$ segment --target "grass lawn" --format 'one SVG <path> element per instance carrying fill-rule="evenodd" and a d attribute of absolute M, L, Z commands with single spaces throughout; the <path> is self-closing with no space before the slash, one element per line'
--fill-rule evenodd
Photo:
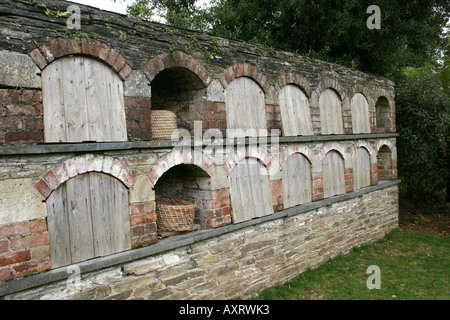
<path fill-rule="evenodd" d="M 403 299 L 412 300 L 450 300 L 450 283 L 449 279 L 450 265 L 450 243 L 449 238 L 405 229 L 395 229 L 384 238 L 375 243 L 356 248 L 347 255 L 341 255 L 333 259 L 316 269 L 306 271 L 290 282 L 266 290 L 254 300 L 350 300 L 354 299 L 363 300 L 399 300 Z M 366 273 L 367 268 L 372 265 L 379 266 L 381 283 L 380 289 L 368 289 L 366 282 L 373 273 Z"/>

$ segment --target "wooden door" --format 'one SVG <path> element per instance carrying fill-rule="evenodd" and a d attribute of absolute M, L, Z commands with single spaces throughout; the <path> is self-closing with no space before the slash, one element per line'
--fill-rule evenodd
<path fill-rule="evenodd" d="M 241 77 L 232 81 L 227 87 L 225 91 L 225 100 L 227 115 L 227 129 L 239 129 L 243 131 L 240 133 L 235 131 L 234 137 L 267 135 L 267 128 L 264 93 L 256 82 L 248 78 Z"/>
<path fill-rule="evenodd" d="M 351 106 L 352 126 L 354 134 L 365 133 L 370 133 L 369 105 L 365 97 L 360 93 L 356 93 L 353 97 L 351 102 Z"/>
<path fill-rule="evenodd" d="M 370 186 L 370 156 L 368 152 L 365 148 L 359 148 L 357 150 L 354 161 L 354 185 L 355 191 L 363 187 Z"/>
<path fill-rule="evenodd" d="M 47 200 L 48 221 L 52 264 L 53 268 L 83 261 L 88 259 L 126 250 L 131 248 L 130 224 L 128 196 L 128 190 L 120 181 L 105 174 L 97 173 L 88 173 L 70 179 L 53 192 Z"/>
<path fill-rule="evenodd" d="M 254 218 L 264 216 L 273 213 L 272 198 L 269 177 L 267 173 L 267 169 L 258 161 L 252 158 L 246 158 L 241 161 L 232 171 L 230 175 L 230 193 L 233 215 L 233 223 L 237 223 L 253 219 Z"/>
<path fill-rule="evenodd" d="M 44 136 L 45 142 L 72 142 L 95 141 L 99 142 L 112 141 L 127 141 L 127 133 L 122 80 L 108 67 L 99 61 L 86 57 L 76 56 L 58 59 L 53 62 L 42 71 L 42 85 L 44 116 Z"/>
<path fill-rule="evenodd" d="M 283 174 L 282 178 L 283 184 L 283 197 L 284 207 L 287 208 L 312 201 L 311 188 L 311 173 L 310 164 L 306 158 L 300 154 L 294 152 L 286 161 L 283 167 Z"/>
<path fill-rule="evenodd" d="M 280 108 L 282 124 L 283 136 L 313 135 L 313 132 L 308 99 L 304 92 L 294 85 L 288 85 L 283 87 L 279 94 Z"/>
<path fill-rule="evenodd" d="M 342 158 L 338 152 L 334 151 L 329 151 L 325 156 L 323 160 L 323 184 L 324 196 L 325 198 L 336 195 L 340 194 L 345 193 L 345 183 L 344 166 L 344 162 Z"/>
<path fill-rule="evenodd" d="M 320 114 L 322 134 L 343 134 L 343 122 L 341 106 L 341 99 L 335 91 L 331 89 L 325 89 L 320 96 L 319 100 Z"/>

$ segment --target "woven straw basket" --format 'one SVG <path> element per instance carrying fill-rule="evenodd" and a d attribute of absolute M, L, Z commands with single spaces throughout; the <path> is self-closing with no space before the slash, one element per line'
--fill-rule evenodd
<path fill-rule="evenodd" d="M 177 120 L 176 115 L 174 112 L 167 110 L 152 110 L 151 115 L 151 124 L 152 138 L 157 139 L 171 139 L 172 133 L 177 130 Z"/>
<path fill-rule="evenodd" d="M 162 232 L 181 231 L 190 231 L 194 226 L 194 219 L 195 211 L 197 204 L 186 201 L 185 200 L 169 198 L 157 198 L 156 201 L 156 210 L 158 225 L 158 231 Z"/>

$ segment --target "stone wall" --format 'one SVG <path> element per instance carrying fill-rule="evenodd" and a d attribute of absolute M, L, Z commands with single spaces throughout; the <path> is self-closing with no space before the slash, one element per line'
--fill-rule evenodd
<path fill-rule="evenodd" d="M 0 0 L 0 33 L 5 36 L 0 39 L 0 298 L 10 299 L 41 298 L 87 299 L 170 298 L 224 299 L 249 297 L 267 287 L 287 280 L 310 267 L 314 267 L 351 248 L 380 238 L 397 225 L 397 165 L 395 119 L 394 84 L 391 80 L 337 65 L 239 41 L 148 22 L 80 5 L 82 28 L 79 34 L 67 30 L 66 18 L 49 16 L 42 7 L 33 2 Z M 88 57 L 113 71 L 123 85 L 123 104 L 128 141 L 68 143 L 45 143 L 45 105 L 41 77 L 43 71 L 56 60 L 74 56 Z M 52 266 L 52 244 L 47 199 L 71 178 L 91 173 L 103 174 L 122 183 L 128 192 L 131 246 L 128 250 L 62 267 Z M 235 223 L 230 191 L 230 173 L 245 158 L 256 159 L 269 173 L 270 215 L 239 223 Z M 259 139 L 230 139 L 227 134 L 228 118 L 225 94 L 227 86 L 241 76 L 255 82 L 264 95 L 263 112 L 268 135 Z M 155 198 L 166 195 L 176 195 L 197 203 L 196 223 L 200 230 L 165 238 L 157 230 L 158 223 Z M 288 84 L 301 89 L 308 101 L 313 134 L 306 136 L 284 136 L 279 93 Z M 301 154 L 307 161 L 311 171 L 310 181 L 311 201 L 289 208 L 284 204 L 283 166 L 292 154 Z M 179 128 L 192 135 L 182 141 L 158 140 L 152 138 L 151 110 L 166 109 L 176 112 Z M 320 95 L 329 88 L 337 94 L 341 106 L 343 133 L 322 135 Z M 328 152 L 338 153 L 343 165 L 343 193 L 330 197 L 324 197 L 323 161 Z M 353 132 L 351 99 L 357 93 L 363 94 L 368 104 L 370 133 Z M 357 151 L 361 147 L 367 152 L 370 183 L 357 191 L 354 182 L 357 163 Z M 66 281 L 72 267 L 79 267 L 83 275 L 82 291 L 68 287 Z M 52 12 L 64 12 L 72 3 L 64 1 L 42 0 Z"/>
<path fill-rule="evenodd" d="M 81 268 L 82 281 L 68 286 L 65 280 L 6 296 L 5 299 L 206 299 L 231 299 L 248 298 L 269 287 L 289 280 L 307 269 L 316 267 L 341 253 L 346 253 L 354 247 L 380 239 L 397 225 L 398 195 L 398 186 L 392 186 L 347 200 L 341 201 L 319 208 L 299 213 L 292 213 L 267 221 L 243 227 L 204 240 L 185 237 L 176 248 L 146 257 L 93 272 L 84 273 Z M 183 245 L 183 240 L 189 244 Z"/>

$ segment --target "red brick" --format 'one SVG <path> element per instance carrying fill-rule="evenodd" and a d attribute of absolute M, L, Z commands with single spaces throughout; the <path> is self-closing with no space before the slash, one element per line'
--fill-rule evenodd
<path fill-rule="evenodd" d="M 3 130 L 9 130 L 13 129 L 14 130 L 18 130 L 23 129 L 23 127 L 22 118 L 16 117 L 0 117 L 0 128 Z"/>
<path fill-rule="evenodd" d="M 59 46 L 60 50 L 62 55 L 68 55 L 72 53 L 71 47 L 69 42 L 67 39 L 63 38 L 58 38 Z"/>
<path fill-rule="evenodd" d="M 106 61 L 109 65 L 113 66 L 115 62 L 119 55 L 119 53 L 115 51 L 115 50 L 111 48 L 109 52 L 109 53 L 108 57 Z"/>
<path fill-rule="evenodd" d="M 92 40 L 90 44 L 90 54 L 98 58 L 101 46 L 101 45 L 100 41 L 96 40 Z"/>
<path fill-rule="evenodd" d="M 40 49 L 35 49 L 29 54 L 34 61 L 41 70 L 44 69 L 47 64 L 47 61 L 39 50 Z"/>
<path fill-rule="evenodd" d="M 127 64 L 122 68 L 122 69 L 119 74 L 120 77 L 125 80 L 125 79 L 129 78 L 128 77 L 132 72 L 133 71 L 131 67 Z"/>
<path fill-rule="evenodd" d="M 13 224 L 0 227 L 0 239 L 5 239 L 21 235 L 26 235 L 30 234 L 30 226 L 29 222 L 23 222 L 21 223 Z"/>
<path fill-rule="evenodd" d="M 0 241 L 0 254 L 7 252 L 9 248 L 9 241 L 5 240 L 1 240 L 3 241 Z"/>
<path fill-rule="evenodd" d="M 43 177 L 47 183 L 48 186 L 53 190 L 55 190 L 60 184 L 60 182 L 57 176 L 53 170 L 49 170 Z"/>
<path fill-rule="evenodd" d="M 141 99 L 139 102 L 139 107 L 144 108 L 149 108 L 150 110 L 151 106 L 151 99 Z"/>
<path fill-rule="evenodd" d="M 53 39 L 49 41 L 49 45 L 51 48 L 54 54 L 55 59 L 56 58 L 60 58 L 59 57 L 63 56 L 63 52 L 60 47 L 60 45 L 58 39 Z"/>
<path fill-rule="evenodd" d="M 36 261 L 32 261 L 27 263 L 18 265 L 13 267 L 13 277 L 16 278 L 33 274 L 52 269 L 51 268 L 51 264 L 50 259 L 44 259 L 42 260 Z"/>
<path fill-rule="evenodd" d="M 143 208 L 143 204 L 138 204 L 140 205 L 131 205 L 130 212 L 131 210 L 131 215 L 135 215 L 142 214 L 144 209 Z"/>
<path fill-rule="evenodd" d="M 119 55 L 114 64 L 113 67 L 117 72 L 120 72 L 125 65 L 126 63 L 125 58 L 121 55 Z"/>
<path fill-rule="evenodd" d="M 47 44 L 45 43 L 39 47 L 40 53 L 41 51 L 42 55 L 46 60 L 48 64 L 52 62 L 55 58 L 52 48 Z"/>
<path fill-rule="evenodd" d="M 25 249 L 38 246 L 45 245 L 49 244 L 49 237 L 48 232 L 44 232 L 44 233 L 26 236 L 24 237 L 16 238 L 11 240 L 11 249 L 14 250 L 18 250 Z"/>
<path fill-rule="evenodd" d="M 33 233 L 41 233 L 47 231 L 47 224 L 45 219 L 36 219 L 38 220 L 30 221 L 30 232 Z"/>
<path fill-rule="evenodd" d="M 43 119 L 41 118 L 29 118 L 25 119 L 25 128 L 28 130 L 44 130 L 44 126 Z"/>
<path fill-rule="evenodd" d="M 52 190 L 49 186 L 45 180 L 40 180 L 35 186 L 42 195 L 46 198 L 51 194 Z"/>
<path fill-rule="evenodd" d="M 44 142 L 44 137 L 43 132 L 38 131 L 40 132 L 7 132 L 5 135 L 5 142 L 13 144 L 14 143 L 20 143 L 24 142 L 31 143 L 40 143 Z"/>
<path fill-rule="evenodd" d="M 0 282 L 6 281 L 11 279 L 11 272 L 9 268 L 4 268 L 6 269 L 0 269 Z"/>
<path fill-rule="evenodd" d="M 15 252 L 0 256 L 0 267 L 23 262 L 28 261 L 31 259 L 31 254 L 29 250 L 25 251 Z"/>

